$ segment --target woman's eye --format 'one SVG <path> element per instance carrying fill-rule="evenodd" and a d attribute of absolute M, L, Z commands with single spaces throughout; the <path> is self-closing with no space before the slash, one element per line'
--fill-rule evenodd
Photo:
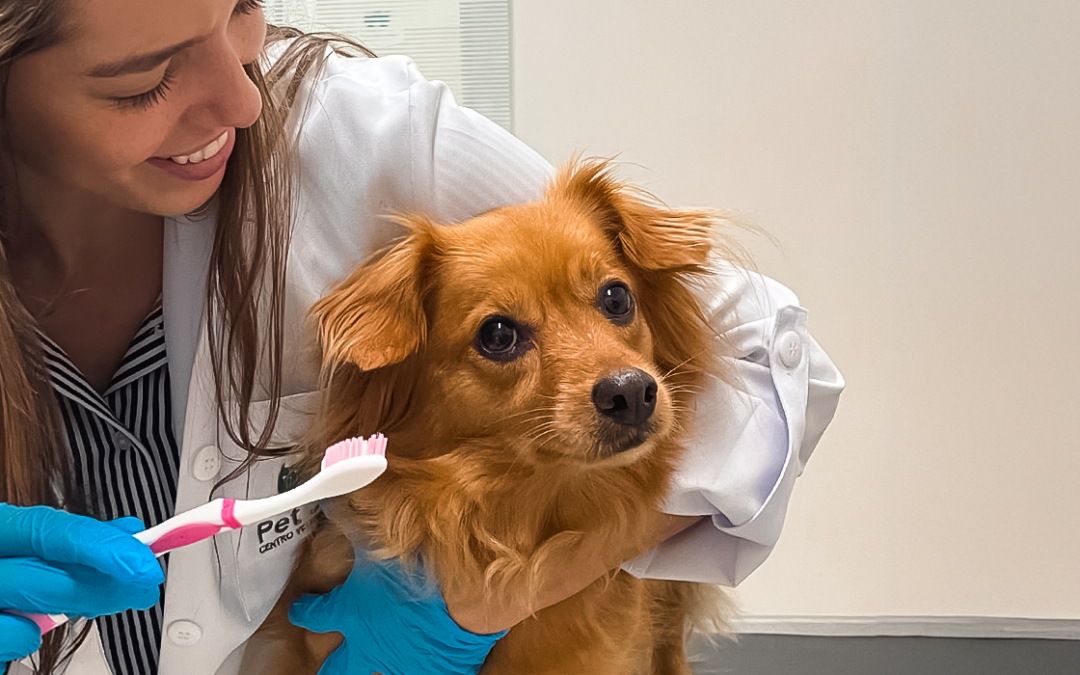
<path fill-rule="evenodd" d="M 485 320 L 477 331 L 474 344 L 478 352 L 487 359 L 498 361 L 509 361 L 515 359 L 530 348 L 528 330 L 511 319 L 500 316 L 493 316 Z"/>
<path fill-rule="evenodd" d="M 597 308 L 610 320 L 617 325 L 627 325 L 633 320 L 635 307 L 632 294 L 625 283 L 618 281 L 614 281 L 604 285 L 600 290 L 597 296 L 596 303 Z"/>
<path fill-rule="evenodd" d="M 263 0 L 241 0 L 234 9 L 234 15 L 242 14 L 243 15 L 251 14 L 260 9 L 261 9 L 264 3 Z"/>
<path fill-rule="evenodd" d="M 151 90 L 136 95 L 124 97 L 118 97 L 113 99 L 117 106 L 123 108 L 127 108 L 143 110 L 154 106 L 164 100 L 174 81 L 172 74 L 166 70 L 160 83 Z"/>

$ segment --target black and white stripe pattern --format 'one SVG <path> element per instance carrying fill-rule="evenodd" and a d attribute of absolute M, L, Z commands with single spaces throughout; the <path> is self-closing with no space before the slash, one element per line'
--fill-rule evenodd
<path fill-rule="evenodd" d="M 90 510 L 97 518 L 112 519 L 127 516 L 138 516 L 149 527 L 172 516 L 177 489 L 179 450 L 172 427 L 169 377 L 161 305 L 141 325 L 105 394 L 98 394 L 58 346 L 42 335 L 45 358 L 58 399 L 77 476 L 81 481 Z M 130 611 L 96 619 L 107 659 L 113 675 L 151 675 L 156 674 L 162 630 L 162 602 L 147 611 Z"/>

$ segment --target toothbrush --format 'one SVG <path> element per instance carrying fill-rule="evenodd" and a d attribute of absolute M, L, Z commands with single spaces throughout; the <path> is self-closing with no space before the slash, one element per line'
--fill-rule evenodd
<path fill-rule="evenodd" d="M 204 540 L 222 531 L 238 529 L 311 502 L 344 494 L 364 487 L 380 475 L 386 468 L 385 450 L 386 438 L 380 433 L 368 439 L 352 438 L 337 443 L 326 449 L 319 473 L 301 485 L 275 496 L 250 500 L 218 498 L 173 517 L 133 536 L 148 546 L 158 557 L 171 550 Z M 69 620 L 65 615 L 28 614 L 10 611 L 35 622 L 44 634 Z"/>

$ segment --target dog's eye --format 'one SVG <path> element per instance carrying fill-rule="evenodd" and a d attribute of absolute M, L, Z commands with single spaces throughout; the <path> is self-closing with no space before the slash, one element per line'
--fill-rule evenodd
<path fill-rule="evenodd" d="M 633 320 L 635 307 L 633 297 L 628 287 L 623 282 L 615 281 L 603 286 L 598 293 L 596 304 L 599 310 L 610 320 L 617 325 L 627 325 Z"/>
<path fill-rule="evenodd" d="M 475 342 L 477 351 L 486 358 L 498 361 L 508 361 L 516 358 L 528 348 L 528 330 L 507 317 L 493 316 L 485 320 L 477 332 Z"/>

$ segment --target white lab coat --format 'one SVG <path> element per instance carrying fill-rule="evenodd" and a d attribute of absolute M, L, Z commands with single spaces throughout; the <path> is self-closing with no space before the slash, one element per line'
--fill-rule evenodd
<path fill-rule="evenodd" d="M 316 349 L 307 309 L 359 263 L 401 231 L 383 216 L 396 212 L 422 212 L 446 222 L 460 221 L 493 207 L 538 198 L 552 171 L 548 163 L 499 127 L 455 103 L 444 85 L 424 80 L 406 58 L 350 59 L 332 57 L 323 72 L 301 89 L 296 116 L 301 123 L 299 185 L 287 279 L 285 389 L 274 441 L 290 445 L 307 424 L 317 399 Z M 843 383 L 837 370 L 806 331 L 806 314 L 791 291 L 758 275 L 726 268 L 713 288 L 702 290 L 703 302 L 740 357 L 735 385 L 716 382 L 700 399 L 696 438 L 668 505 L 672 513 L 712 515 L 712 519 L 625 567 L 634 574 L 735 584 L 761 563 L 777 540 L 793 482 L 832 416 Z M 234 675 L 245 641 L 263 620 L 285 584 L 310 511 L 303 509 L 171 553 L 166 587 L 165 630 L 159 672 L 163 675 Z M 285 459 L 262 460 L 246 475 L 211 493 L 212 486 L 244 457 L 219 424 L 204 324 L 204 287 L 214 225 L 211 219 L 167 218 L 163 308 L 172 385 L 173 414 L 182 448 L 177 513 L 216 497 L 257 497 L 276 493 Z M 68 666 L 74 675 L 108 674 L 96 631 Z M 266 401 L 254 404 L 256 423 L 266 410 Z"/>

